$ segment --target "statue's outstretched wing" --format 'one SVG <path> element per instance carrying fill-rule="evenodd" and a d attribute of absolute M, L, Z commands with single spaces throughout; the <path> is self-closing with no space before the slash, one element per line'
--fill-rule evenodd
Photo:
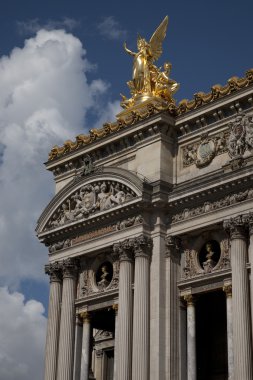
<path fill-rule="evenodd" d="M 167 15 L 153 34 L 150 40 L 150 44 L 152 53 L 153 59 L 156 60 L 161 56 L 162 52 L 162 43 L 166 35 L 167 28 L 168 24 L 168 17 Z"/>

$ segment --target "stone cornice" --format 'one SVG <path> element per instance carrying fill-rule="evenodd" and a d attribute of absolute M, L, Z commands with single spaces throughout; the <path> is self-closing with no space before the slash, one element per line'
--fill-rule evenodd
<path fill-rule="evenodd" d="M 49 154 L 49 161 L 52 161 L 58 158 L 80 149 L 99 140 L 116 133 L 122 129 L 129 128 L 129 127 L 154 116 L 164 110 L 159 108 L 158 106 L 151 105 L 144 113 L 133 111 L 128 118 L 123 120 L 119 119 L 115 122 L 111 123 L 105 123 L 101 129 L 94 129 L 90 130 L 88 135 L 84 135 L 82 134 L 77 136 L 75 141 L 67 140 L 62 147 L 54 146 Z M 211 103 L 219 99 L 248 87 L 253 83 L 253 69 L 251 69 L 246 72 L 245 77 L 241 78 L 235 77 L 230 78 L 225 86 L 217 85 L 212 86 L 211 92 L 207 93 L 199 92 L 194 95 L 194 99 L 190 101 L 186 99 L 181 100 L 177 106 L 170 104 L 166 112 L 175 117 L 179 116 Z"/>

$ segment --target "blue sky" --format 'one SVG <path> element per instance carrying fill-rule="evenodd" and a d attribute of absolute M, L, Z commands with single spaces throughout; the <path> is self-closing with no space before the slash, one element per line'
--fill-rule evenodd
<path fill-rule="evenodd" d="M 218 83 L 223 84 L 232 76 L 243 76 L 246 70 L 253 67 L 252 26 L 253 2 L 249 0 L 191 1 L 171 2 L 162 0 L 151 5 L 130 0 L 126 2 L 108 1 L 54 0 L 41 2 L 34 0 L 11 0 L 1 2 L 0 13 L 0 196 L 0 260 L 0 380 L 11 380 L 17 377 L 21 380 L 35 378 L 33 373 L 42 373 L 42 354 L 44 341 L 48 292 L 48 279 L 44 274 L 43 266 L 47 261 L 47 251 L 36 239 L 34 231 L 37 217 L 54 194 L 52 175 L 44 170 L 43 164 L 51 147 L 104 122 L 113 120 L 119 106 L 120 93 L 130 95 L 125 83 L 131 78 L 132 64 L 131 58 L 123 51 L 123 41 L 132 50 L 136 50 L 136 38 L 138 33 L 148 39 L 165 16 L 170 16 L 167 36 L 163 45 L 163 54 L 157 66 L 168 60 L 173 64 L 171 76 L 181 84 L 176 99 L 190 98 L 198 91 L 208 92 L 211 86 Z M 31 342 L 37 341 L 36 349 L 30 344 L 33 355 L 33 366 L 30 366 L 31 350 L 21 359 L 16 347 L 24 339 L 21 330 Z M 5 312 L 23 316 L 18 323 L 1 315 L 1 305 Z M 5 338 L 8 333 L 8 345 L 1 345 Z M 21 362 L 15 368 L 18 357 Z"/>

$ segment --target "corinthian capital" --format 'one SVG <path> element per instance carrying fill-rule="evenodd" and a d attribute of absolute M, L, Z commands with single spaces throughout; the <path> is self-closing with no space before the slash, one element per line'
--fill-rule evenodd
<path fill-rule="evenodd" d="M 230 236 L 231 239 L 245 239 L 246 237 L 246 233 L 248 225 L 248 216 L 246 215 L 239 215 L 235 217 L 223 221 L 223 226 L 225 230 Z"/>
<path fill-rule="evenodd" d="M 151 238 L 145 236 L 145 235 L 141 235 L 135 238 L 134 237 L 133 245 L 135 257 L 150 257 L 152 252 L 153 243 Z"/>
<path fill-rule="evenodd" d="M 79 260 L 74 258 L 69 258 L 62 261 L 63 278 L 68 278 L 66 277 L 75 278 L 78 272 L 79 266 Z"/>
<path fill-rule="evenodd" d="M 166 251 L 165 253 L 166 257 L 177 258 L 179 258 L 179 253 L 181 242 L 180 238 L 179 238 L 175 236 L 168 235 L 165 239 Z"/>
<path fill-rule="evenodd" d="M 120 261 L 132 261 L 133 259 L 133 240 L 131 239 L 127 239 L 123 241 L 118 243 L 115 243 L 113 247 L 114 254 L 118 254 L 119 256 Z"/>
<path fill-rule="evenodd" d="M 55 262 L 53 263 L 52 263 L 45 265 L 45 273 L 49 275 L 50 277 L 50 282 L 60 282 L 62 279 L 62 266 L 59 262 Z"/>

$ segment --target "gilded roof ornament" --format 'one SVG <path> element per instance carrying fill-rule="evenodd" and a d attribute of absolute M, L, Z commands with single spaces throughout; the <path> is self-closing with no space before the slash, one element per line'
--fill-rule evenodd
<path fill-rule="evenodd" d="M 169 77 L 172 66 L 170 62 L 165 62 L 164 67 L 159 68 L 153 63 L 160 58 L 162 51 L 162 43 L 166 35 L 168 23 L 168 16 L 166 16 L 154 33 L 148 42 L 139 35 L 137 39 L 137 52 L 133 52 L 127 48 L 126 43 L 124 43 L 124 48 L 127 53 L 133 57 L 133 67 L 132 80 L 127 82 L 132 97 L 129 99 L 125 96 L 121 94 L 122 98 L 121 105 L 126 111 L 121 112 L 117 117 L 123 117 L 133 110 L 137 110 L 147 108 L 147 105 L 156 105 L 166 109 L 169 104 L 175 104 L 173 97 L 174 93 L 179 89 L 179 84 Z"/>

